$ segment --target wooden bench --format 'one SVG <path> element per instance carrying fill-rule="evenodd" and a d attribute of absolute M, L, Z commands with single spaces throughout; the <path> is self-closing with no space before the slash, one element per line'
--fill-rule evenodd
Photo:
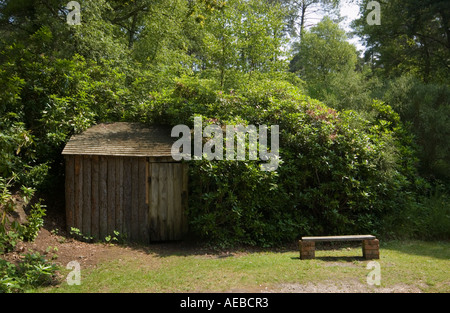
<path fill-rule="evenodd" d="M 362 247 L 363 257 L 366 259 L 379 259 L 379 240 L 375 236 L 371 235 L 351 235 L 349 236 L 333 236 L 311 237 L 303 237 L 299 241 L 300 259 L 315 259 L 315 242 L 345 241 L 362 241 Z"/>

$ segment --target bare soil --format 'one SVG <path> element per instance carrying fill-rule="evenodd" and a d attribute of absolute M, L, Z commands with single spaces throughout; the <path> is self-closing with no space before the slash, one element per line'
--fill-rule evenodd
<path fill-rule="evenodd" d="M 156 255 L 193 255 L 204 258 L 223 258 L 236 255 L 250 253 L 254 250 L 253 248 L 231 252 L 227 251 L 219 251 L 203 246 L 191 241 L 163 243 L 157 243 L 147 246 L 131 243 L 124 245 L 110 244 L 102 242 L 91 243 L 82 241 L 75 239 L 66 230 L 65 217 L 63 213 L 59 212 L 47 212 L 44 225 L 40 230 L 36 239 L 32 242 L 21 242 L 15 247 L 14 251 L 9 252 L 0 256 L 3 259 L 16 264 L 22 259 L 24 254 L 32 252 L 37 252 L 45 257 L 49 261 L 57 265 L 65 267 L 70 261 L 78 261 L 83 268 L 95 267 L 98 264 L 113 259 L 117 259 L 123 256 L 129 256 L 142 258 L 146 257 L 150 258 Z M 9 216 L 10 220 L 14 219 L 22 223 L 26 221 L 26 211 L 18 205 L 14 216 Z"/>

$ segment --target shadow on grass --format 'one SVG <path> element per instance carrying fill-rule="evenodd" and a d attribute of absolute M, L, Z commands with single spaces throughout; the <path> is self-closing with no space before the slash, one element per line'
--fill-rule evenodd
<path fill-rule="evenodd" d="M 405 254 L 430 257 L 440 259 L 450 260 L 450 241 L 432 241 L 407 240 L 403 241 L 389 241 L 381 245 L 381 250 L 390 250 L 398 252 Z"/>
<path fill-rule="evenodd" d="M 362 261 L 366 261 L 366 259 L 364 257 L 360 256 L 319 256 L 315 259 L 329 262 L 347 262 Z"/>
<path fill-rule="evenodd" d="M 254 253 L 296 253 L 297 257 L 290 257 L 290 259 L 300 261 L 299 252 L 297 242 L 290 243 L 274 248 L 265 248 L 250 246 L 242 246 L 223 248 L 211 247 L 201 242 L 190 240 L 163 242 L 153 242 L 149 244 L 142 244 L 127 242 L 122 245 L 134 250 L 157 256 L 163 258 L 173 256 L 205 256 L 213 258 L 225 258 Z M 386 241 L 380 240 L 380 254 L 382 257 L 390 250 L 410 255 L 425 256 L 439 259 L 450 260 L 450 241 L 415 241 L 411 240 L 399 241 Z M 316 245 L 316 259 L 326 262 L 342 262 L 365 261 L 362 255 L 361 244 L 357 242 L 351 242 L 347 243 L 320 243 Z M 360 255 L 339 255 L 339 250 L 344 248 L 352 248 L 361 251 Z M 334 255 L 327 256 L 328 252 Z M 359 254 L 356 251 L 351 254 Z M 345 254 L 345 250 L 341 252 Z M 320 255 L 317 255 L 318 251 Z"/>
<path fill-rule="evenodd" d="M 184 240 L 182 241 L 158 242 L 153 242 L 147 245 L 136 243 L 127 243 L 123 245 L 129 248 L 149 254 L 154 254 L 159 257 L 182 256 L 207 256 L 215 258 L 224 258 L 253 253 L 263 253 L 267 252 L 274 253 L 286 253 L 288 252 L 299 253 L 297 243 L 287 244 L 279 247 L 271 248 L 265 248 L 250 246 L 239 246 L 223 248 L 212 247 L 200 242 L 188 240 Z"/>
<path fill-rule="evenodd" d="M 320 260 L 326 262 L 347 262 L 362 261 L 366 261 L 366 259 L 364 257 L 360 256 L 318 256 L 313 259 L 315 260 Z M 297 260 L 304 261 L 306 260 L 301 260 L 299 256 L 295 257 L 291 257 L 292 260 Z"/>
<path fill-rule="evenodd" d="M 205 256 L 220 259 L 254 253 L 294 253 L 298 256 L 290 257 L 291 260 L 301 260 L 300 257 L 297 242 L 293 242 L 282 246 L 270 248 L 265 248 L 250 246 L 242 246 L 220 249 L 216 248 L 212 248 L 201 243 L 192 241 L 179 241 L 177 242 L 160 242 L 150 243 L 149 245 L 129 244 L 128 247 L 150 254 L 154 254 L 159 257 L 182 256 Z M 343 262 L 364 261 L 362 254 L 358 255 L 360 250 L 354 251 L 349 256 L 347 251 L 342 251 L 343 254 L 347 253 L 347 255 L 339 255 L 341 248 L 355 248 L 360 249 L 361 243 L 349 243 L 318 243 L 316 253 L 325 254 L 327 253 L 334 254 L 329 256 L 325 255 L 316 255 L 315 259 L 327 262 Z"/>

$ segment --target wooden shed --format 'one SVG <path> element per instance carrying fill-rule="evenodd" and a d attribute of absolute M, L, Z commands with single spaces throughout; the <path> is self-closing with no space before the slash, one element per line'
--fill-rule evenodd
<path fill-rule="evenodd" d="M 121 123 L 99 124 L 80 134 L 72 136 L 62 153 L 65 157 L 66 169 L 65 191 L 66 195 L 66 216 L 67 228 L 76 227 L 83 235 L 102 239 L 116 231 L 126 235 L 127 240 L 145 243 L 153 241 L 180 240 L 187 231 L 187 220 L 185 212 L 187 207 L 187 191 L 188 185 L 187 164 L 174 161 L 171 155 L 171 146 L 175 139 L 171 137 L 171 128 L 159 126 L 146 126 L 136 123 Z"/>

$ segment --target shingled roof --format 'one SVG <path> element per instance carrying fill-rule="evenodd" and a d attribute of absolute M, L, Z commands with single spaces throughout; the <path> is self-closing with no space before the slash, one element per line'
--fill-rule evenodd
<path fill-rule="evenodd" d="M 82 133 L 72 136 L 62 152 L 63 155 L 96 155 L 119 156 L 134 156 L 157 157 L 167 157 L 171 156 L 171 148 L 173 143 L 177 138 L 171 138 L 171 128 L 164 126 L 147 126 L 142 124 L 136 123 L 116 122 L 118 123 L 105 123 L 99 124 L 88 129 Z"/>

